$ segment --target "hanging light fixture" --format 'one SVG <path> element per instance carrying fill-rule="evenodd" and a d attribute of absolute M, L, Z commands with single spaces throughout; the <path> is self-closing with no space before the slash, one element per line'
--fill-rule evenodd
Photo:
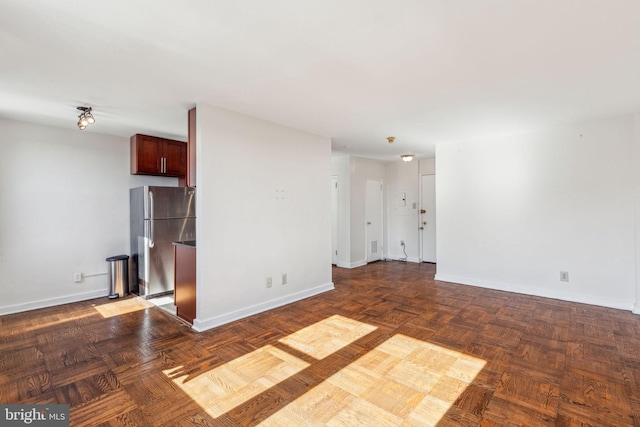
<path fill-rule="evenodd" d="M 412 154 L 404 154 L 400 156 L 404 162 L 410 162 L 414 159 L 414 155 Z"/>
<path fill-rule="evenodd" d="M 85 118 L 89 124 L 91 124 L 95 123 L 95 119 L 91 112 L 91 108 L 89 108 L 89 110 L 84 113 Z"/>
<path fill-rule="evenodd" d="M 90 124 L 95 123 L 95 119 L 92 113 L 92 107 L 77 107 L 78 111 L 79 110 L 83 112 L 79 115 L 79 119 L 77 125 L 80 130 L 84 130 Z"/>
<path fill-rule="evenodd" d="M 388 137 L 387 138 L 387 139 L 390 144 L 394 142 L 395 138 L 396 137 L 390 136 Z"/>

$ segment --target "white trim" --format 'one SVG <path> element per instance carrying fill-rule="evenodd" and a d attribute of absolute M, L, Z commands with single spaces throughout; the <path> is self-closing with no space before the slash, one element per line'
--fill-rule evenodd
<path fill-rule="evenodd" d="M 336 267 L 345 268 L 352 268 L 351 265 L 352 264 L 345 263 L 338 261 L 338 264 L 337 262 Z"/>
<path fill-rule="evenodd" d="M 365 240 L 365 262 L 364 266 L 370 262 L 380 261 L 385 259 L 385 205 L 384 178 L 365 178 L 365 216 L 364 220 L 365 234 L 364 232 Z M 380 247 L 381 255 L 379 259 L 369 260 L 370 244 L 371 244 L 369 236 L 370 233 L 367 224 L 367 207 L 369 201 L 367 197 L 368 193 L 368 181 L 377 181 L 380 186 L 380 204 L 379 208 L 380 216 Z"/>
<path fill-rule="evenodd" d="M 360 267 L 366 265 L 367 265 L 367 263 L 365 260 L 363 260 L 355 262 L 351 263 L 347 263 L 339 262 L 336 265 L 337 267 L 350 269 Z"/>
<path fill-rule="evenodd" d="M 219 315 L 202 320 L 198 319 L 194 319 L 192 328 L 196 331 L 200 332 L 257 314 L 269 310 L 308 298 L 315 295 L 329 291 L 334 289 L 334 284 L 331 282 L 310 289 L 298 292 L 274 299 Z"/>
<path fill-rule="evenodd" d="M 398 256 L 396 257 L 388 257 L 384 260 L 392 261 L 409 262 L 415 263 L 419 263 L 422 261 L 417 257 L 408 257 L 405 261 L 404 256 Z"/>
<path fill-rule="evenodd" d="M 627 300 L 605 299 L 598 297 L 569 292 L 556 291 L 549 289 L 543 289 L 526 286 L 518 286 L 510 284 L 481 280 L 473 280 L 450 275 L 436 274 L 435 280 L 457 284 L 473 286 L 497 290 L 548 298 L 599 306 L 632 311 L 634 305 Z"/>
<path fill-rule="evenodd" d="M 423 191 L 423 177 L 426 176 L 436 175 L 434 171 L 434 173 L 419 173 L 419 208 L 417 218 L 418 229 L 419 249 L 419 258 L 421 263 L 424 258 L 423 249 L 423 238 L 424 230 L 419 228 L 424 226 L 421 224 L 422 218 L 420 210 L 424 208 Z M 436 241 L 436 263 L 437 261 L 437 239 Z M 436 202 L 436 217 L 437 215 L 437 200 Z M 437 232 L 437 218 L 436 220 L 436 234 Z M 436 192 L 434 186 L 434 195 Z"/>
<path fill-rule="evenodd" d="M 331 229 L 332 235 L 332 264 L 334 260 L 337 266 L 339 262 L 340 234 L 340 206 L 339 175 L 332 175 L 331 178 L 332 190 L 331 188 L 332 206 L 332 213 L 331 211 L 332 218 Z M 336 212 L 337 222 L 338 223 L 334 224 L 333 217 L 334 213 L 333 210 L 334 192 L 334 188 L 333 183 L 335 177 L 335 183 L 336 205 Z M 335 232 L 337 235 L 337 240 L 335 248 L 333 245 L 333 235 Z M 334 225 L 336 230 L 334 232 Z"/>
<path fill-rule="evenodd" d="M 634 205 L 634 238 L 635 272 L 635 298 L 634 307 L 632 311 L 635 314 L 640 314 L 640 227 L 640 173 L 637 166 L 640 165 L 640 114 L 634 114 L 634 141 L 632 144 L 632 154 L 634 185 L 633 197 Z"/>
<path fill-rule="evenodd" d="M 82 293 L 63 296 L 49 299 L 33 301 L 9 306 L 0 306 L 0 315 L 4 315 L 28 311 L 38 309 L 56 306 L 64 304 L 99 298 L 108 296 L 108 290 L 96 290 Z"/>

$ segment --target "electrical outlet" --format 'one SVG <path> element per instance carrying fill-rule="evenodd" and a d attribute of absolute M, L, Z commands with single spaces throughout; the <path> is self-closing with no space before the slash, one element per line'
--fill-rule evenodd
<path fill-rule="evenodd" d="M 267 277 L 266 282 L 266 286 L 267 288 L 271 288 L 272 286 L 272 279 L 271 277 Z"/>
<path fill-rule="evenodd" d="M 81 282 L 82 280 L 82 273 L 80 272 L 78 272 L 73 274 L 73 281 L 76 282 Z"/>
<path fill-rule="evenodd" d="M 565 271 L 560 271 L 560 281 L 568 282 L 569 280 L 569 273 Z"/>
<path fill-rule="evenodd" d="M 281 284 L 284 285 L 288 284 L 287 283 L 287 274 L 285 273 L 283 274 L 282 275 L 282 280 Z"/>

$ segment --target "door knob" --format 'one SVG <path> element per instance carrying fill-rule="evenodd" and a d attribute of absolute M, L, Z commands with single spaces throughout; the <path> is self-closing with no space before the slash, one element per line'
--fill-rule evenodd
<path fill-rule="evenodd" d="M 425 214 L 426 212 L 426 210 L 425 209 L 421 209 L 420 212 L 421 214 Z"/>
<path fill-rule="evenodd" d="M 427 221 L 423 221 L 423 225 L 427 225 Z"/>

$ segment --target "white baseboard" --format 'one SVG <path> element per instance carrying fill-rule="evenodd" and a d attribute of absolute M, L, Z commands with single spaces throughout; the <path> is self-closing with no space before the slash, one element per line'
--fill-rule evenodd
<path fill-rule="evenodd" d="M 453 283 L 516 293 L 560 300 L 612 308 L 632 311 L 634 308 L 632 302 L 622 300 L 610 299 L 571 292 L 566 292 L 527 286 L 523 286 L 482 280 L 477 280 L 449 275 L 443 274 L 435 274 L 435 280 Z"/>
<path fill-rule="evenodd" d="M 347 263 L 337 262 L 339 263 L 335 266 L 342 268 L 346 268 L 350 269 L 355 268 L 366 265 L 367 264 L 366 260 L 363 260 L 359 261 L 351 263 Z"/>
<path fill-rule="evenodd" d="M 405 260 L 403 256 L 401 257 L 392 257 L 394 256 L 386 258 L 386 260 L 393 261 L 402 261 L 415 263 L 419 263 L 421 262 L 419 258 L 415 257 L 409 257 Z"/>
<path fill-rule="evenodd" d="M 272 309 L 308 298 L 315 295 L 329 291 L 334 289 L 334 284 L 331 282 L 313 288 L 287 295 L 274 299 L 219 315 L 202 320 L 198 319 L 194 319 L 193 325 L 193 329 L 200 332 L 257 314 Z"/>
<path fill-rule="evenodd" d="M 24 303 L 6 306 L 0 306 L 0 315 L 4 315 L 22 312 L 49 307 L 70 303 L 103 297 L 108 296 L 108 290 L 96 290 L 75 294 L 67 295 L 54 298 L 32 301 Z"/>
<path fill-rule="evenodd" d="M 348 268 L 350 269 L 360 267 L 368 264 L 365 259 L 361 261 L 358 261 L 350 264 L 342 263 L 338 262 L 337 267 L 344 268 Z M 418 258 L 414 257 L 409 257 L 406 261 L 414 263 L 419 263 L 422 261 Z M 405 260 L 399 257 L 393 258 L 395 257 L 388 257 L 383 259 L 389 261 L 405 261 Z"/>

